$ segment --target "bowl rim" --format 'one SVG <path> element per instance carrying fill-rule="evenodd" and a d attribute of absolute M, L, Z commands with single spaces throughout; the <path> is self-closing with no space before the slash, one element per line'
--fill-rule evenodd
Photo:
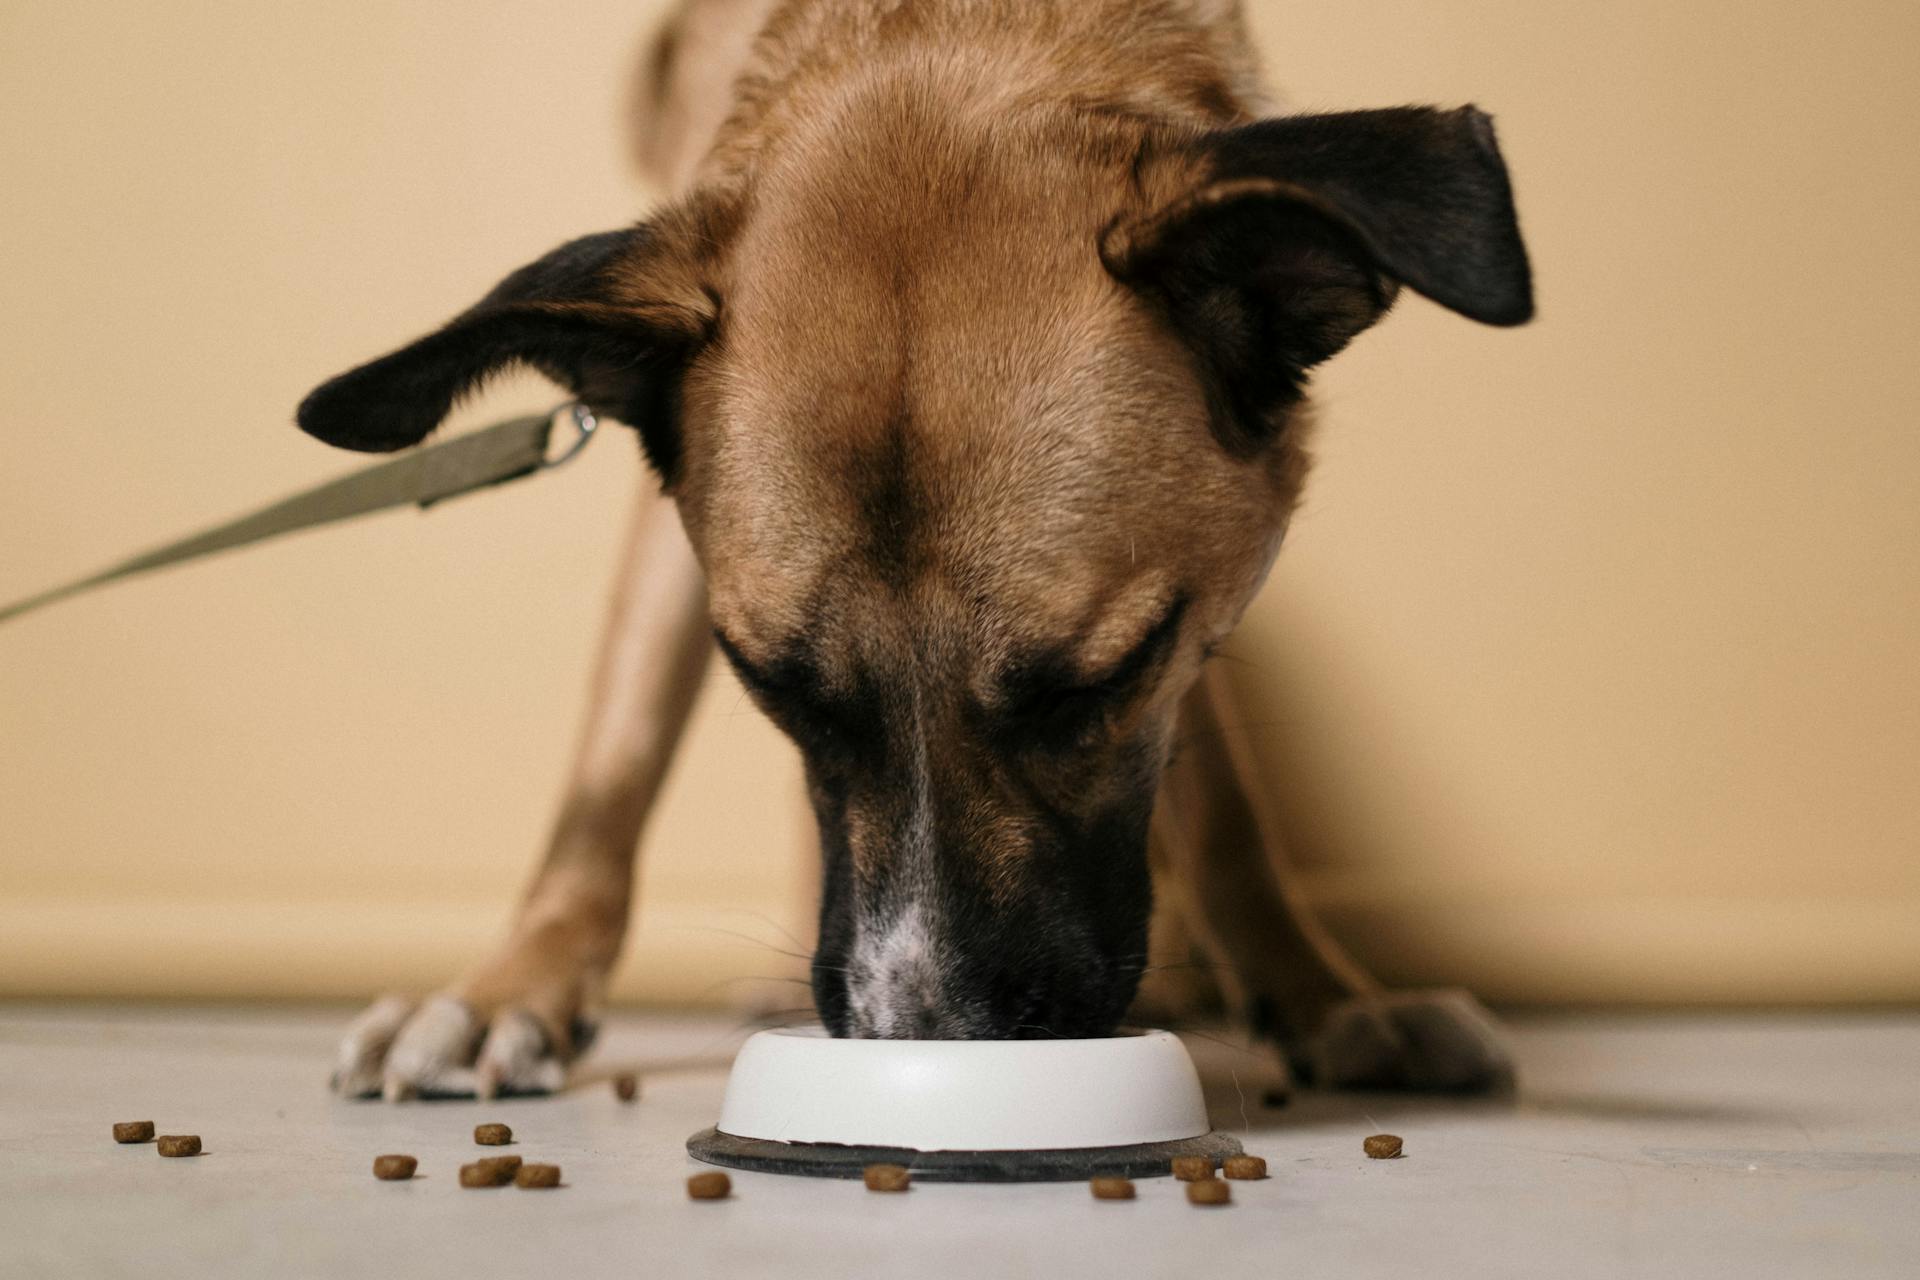
<path fill-rule="evenodd" d="M 716 1131 L 731 1139 L 957 1151 L 1106 1147 L 1193 1139 L 1210 1132 L 1204 1095 L 1190 1052 L 1176 1034 L 1157 1028 L 1129 1028 L 1109 1037 L 1042 1040 L 872 1040 L 831 1037 L 822 1027 L 802 1025 L 758 1031 L 741 1045 L 727 1083 Z"/>

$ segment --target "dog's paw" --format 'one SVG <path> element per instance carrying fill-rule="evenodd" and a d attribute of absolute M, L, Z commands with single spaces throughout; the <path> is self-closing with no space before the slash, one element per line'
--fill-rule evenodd
<path fill-rule="evenodd" d="M 474 1097 L 484 1100 L 503 1095 L 552 1093 L 565 1084 L 565 1060 L 583 1050 L 592 1033 L 586 1024 L 575 1024 L 569 1042 L 561 1046 L 541 1019 L 523 1007 L 508 1005 L 483 1014 L 470 1002 L 452 994 L 440 994 L 418 1003 L 400 996 L 383 996 L 350 1024 L 341 1042 L 331 1084 L 342 1097 L 400 1101 L 416 1097 Z"/>
<path fill-rule="evenodd" d="M 1378 1089 L 1441 1093 L 1493 1093 L 1511 1091 L 1515 1081 L 1514 1068 L 1496 1021 L 1480 1002 L 1464 990 L 1398 992 L 1343 1002 L 1330 1012 L 1319 1031 L 1304 1044 L 1303 1067 L 1318 1087 L 1340 1089 Z"/>

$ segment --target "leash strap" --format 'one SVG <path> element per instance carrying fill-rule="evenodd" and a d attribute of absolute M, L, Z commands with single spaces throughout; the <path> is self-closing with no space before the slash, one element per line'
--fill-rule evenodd
<path fill-rule="evenodd" d="M 98 572 L 0 607 L 0 624 L 94 588 L 144 572 L 303 529 L 398 506 L 416 505 L 424 509 L 442 501 L 523 477 L 570 460 L 590 439 L 598 423 L 584 406 L 571 405 L 572 421 L 580 435 L 561 456 L 549 462 L 545 456 L 555 414 L 524 417 L 501 422 L 340 478 L 282 500 L 244 516 L 141 553 Z"/>

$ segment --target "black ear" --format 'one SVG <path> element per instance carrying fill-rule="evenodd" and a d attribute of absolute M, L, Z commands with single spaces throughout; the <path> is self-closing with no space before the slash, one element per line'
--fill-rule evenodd
<path fill-rule="evenodd" d="M 361 451 L 386 452 L 416 444 L 438 426 L 456 400 L 490 375 L 514 363 L 530 364 L 599 412 L 637 427 L 653 463 L 670 482 L 677 451 L 672 413 L 679 371 L 710 331 L 716 306 L 649 226 L 642 226 L 577 239 L 509 275 L 479 303 L 433 334 L 339 376 L 316 388 L 297 409 L 301 429 L 330 444 Z"/>
<path fill-rule="evenodd" d="M 1307 370 L 1334 354 L 1386 312 L 1401 283 L 1472 319 L 1495 325 L 1518 325 L 1533 315 L 1530 269 L 1517 225 L 1508 178 L 1487 115 L 1470 106 L 1453 111 L 1408 107 L 1268 120 L 1208 135 L 1190 147 L 1199 177 L 1184 194 L 1144 218 L 1118 223 L 1105 234 L 1101 252 L 1111 272 L 1155 301 L 1201 357 L 1225 410 L 1245 430 L 1264 435 L 1274 413 L 1300 398 Z"/>

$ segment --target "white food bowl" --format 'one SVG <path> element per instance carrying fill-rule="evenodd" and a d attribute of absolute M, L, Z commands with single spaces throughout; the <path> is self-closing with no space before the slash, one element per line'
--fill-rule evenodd
<path fill-rule="evenodd" d="M 834 1039 L 820 1026 L 761 1031 L 745 1041 L 734 1062 L 717 1127 L 691 1139 L 689 1148 L 698 1158 L 739 1167 L 858 1177 L 861 1162 L 883 1153 L 903 1154 L 922 1175 L 1015 1180 L 1077 1176 L 1124 1167 L 1141 1173 L 1162 1172 L 1169 1154 L 1230 1154 L 1239 1144 L 1210 1132 L 1200 1082 L 1184 1044 L 1165 1030 L 1124 1031 L 1110 1038 L 1002 1041 Z M 1052 1157 L 1036 1161 L 994 1157 L 997 1152 Z"/>

